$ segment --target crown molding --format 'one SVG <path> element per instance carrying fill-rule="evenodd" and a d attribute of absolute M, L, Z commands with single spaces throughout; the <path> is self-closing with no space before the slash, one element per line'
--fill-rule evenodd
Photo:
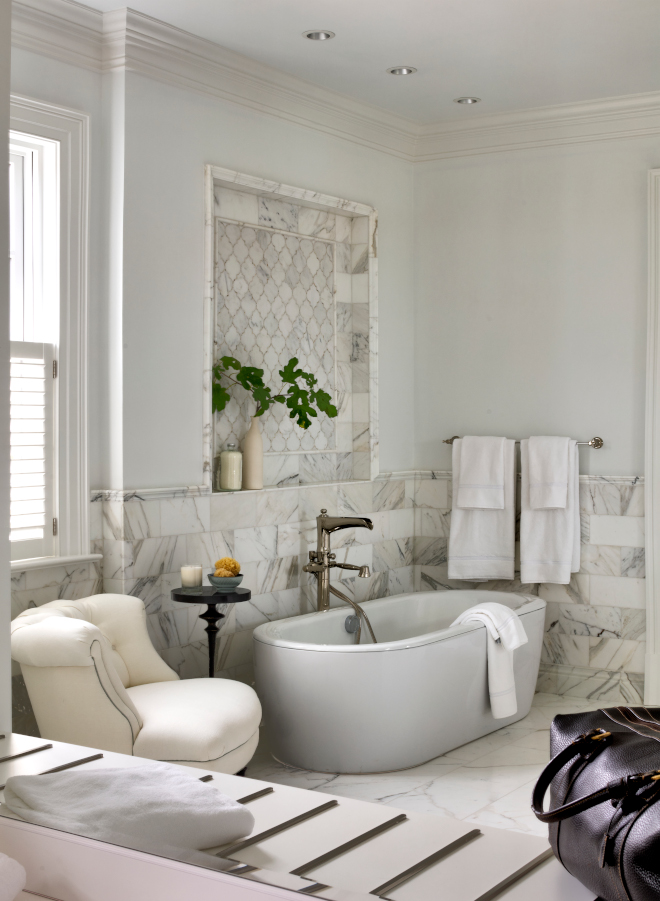
<path fill-rule="evenodd" d="M 483 154 L 660 135 L 660 92 L 526 110 L 493 116 L 479 116 L 466 121 L 420 125 L 408 119 L 303 80 L 125 7 L 104 14 L 71 0 L 13 0 L 12 45 L 97 72 L 122 70 L 134 72 L 161 82 L 209 96 L 411 162 L 439 161 Z"/>
<path fill-rule="evenodd" d="M 97 72 L 101 70 L 103 39 L 103 14 L 72 0 L 22 0 L 12 3 L 12 47 L 23 49 Z"/>
<path fill-rule="evenodd" d="M 411 121 L 310 83 L 132 10 L 124 9 L 104 14 L 104 69 L 123 68 L 163 82 L 206 94 L 304 127 L 310 128 L 412 161 L 414 157 L 417 126 Z"/>
<path fill-rule="evenodd" d="M 470 122 L 451 123 L 423 126 L 417 139 L 415 161 L 430 161 L 515 150 L 519 150 L 657 135 L 660 131 L 660 92 L 649 93 L 533 109 L 493 116 L 476 118 Z"/>

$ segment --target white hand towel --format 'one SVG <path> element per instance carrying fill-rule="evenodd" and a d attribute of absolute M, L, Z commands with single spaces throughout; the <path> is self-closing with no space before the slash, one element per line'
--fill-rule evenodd
<path fill-rule="evenodd" d="M 462 509 L 454 504 L 451 519 L 448 556 L 449 560 L 448 577 L 452 579 L 478 581 L 493 579 L 503 579 L 510 580 L 514 578 L 515 532 L 515 441 L 504 439 L 504 509 Z M 453 490 L 455 499 L 460 484 L 461 464 L 461 439 L 454 441 L 453 452 Z"/>
<path fill-rule="evenodd" d="M 460 442 L 460 476 L 455 506 L 465 509 L 504 509 L 504 448 L 506 439 L 497 437 L 486 437 L 466 436 Z"/>
<path fill-rule="evenodd" d="M 529 461 L 529 442 L 525 440 L 521 442 L 521 513 L 520 536 L 521 560 L 521 582 L 526 583 L 547 583 L 568 584 L 572 573 L 580 570 L 579 464 L 577 441 L 570 440 L 569 445 L 567 502 L 564 509 L 532 509 L 530 502 Z"/>
<path fill-rule="evenodd" d="M 25 888 L 26 882 L 26 872 L 23 866 L 13 859 L 0 852 L 0 901 L 13 901 L 21 891 Z"/>
<path fill-rule="evenodd" d="M 513 651 L 528 641 L 524 628 L 517 613 L 504 605 L 488 602 L 469 609 L 459 616 L 451 625 L 460 625 L 472 622 L 482 623 L 487 628 L 487 650 L 489 691 L 492 715 L 496 719 L 513 716 L 517 711 L 517 702 L 513 666 Z"/>
<path fill-rule="evenodd" d="M 565 508 L 567 503 L 569 456 L 569 438 L 540 436 L 530 437 L 528 445 L 529 473 L 529 491 L 530 505 L 531 509 Z"/>
<path fill-rule="evenodd" d="M 28 822 L 95 839 L 192 863 L 214 866 L 215 856 L 201 853 L 201 849 L 220 846 L 249 834 L 254 827 L 254 818 L 248 809 L 221 793 L 210 783 L 203 783 L 180 767 L 156 762 L 140 767 L 64 772 L 46 775 L 16 776 L 8 779 L 4 794 L 6 807 Z"/>

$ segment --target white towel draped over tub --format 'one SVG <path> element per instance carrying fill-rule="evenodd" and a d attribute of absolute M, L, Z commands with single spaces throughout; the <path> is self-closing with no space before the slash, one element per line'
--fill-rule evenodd
<path fill-rule="evenodd" d="M 522 584 L 541 583 L 569 584 L 572 573 L 579 571 L 580 561 L 579 464 L 577 442 L 573 440 L 567 442 L 567 490 L 565 507 L 533 509 L 530 494 L 530 439 L 521 441 L 521 514 L 520 533 L 521 579 Z"/>
<path fill-rule="evenodd" d="M 507 439 L 471 438 L 471 442 L 483 441 L 485 449 L 489 448 L 497 454 L 497 446 L 490 442 L 501 441 L 503 464 L 503 508 L 464 508 L 457 505 L 456 500 L 460 492 L 462 457 L 462 439 L 454 440 L 452 457 L 454 500 L 451 519 L 448 555 L 449 564 L 448 575 L 450 579 L 481 581 L 492 579 L 503 579 L 510 580 L 514 578 L 515 526 L 515 441 Z"/>
<path fill-rule="evenodd" d="M 220 868 L 220 862 L 214 855 L 202 853 L 202 849 L 220 846 L 249 834 L 254 827 L 254 817 L 247 808 L 223 794 L 210 783 L 204 783 L 178 766 L 155 762 L 149 765 L 126 768 L 71 771 L 45 775 L 17 776 L 8 778 L 4 794 L 6 807 L 28 822 L 170 858 Z"/>
<path fill-rule="evenodd" d="M 459 616 L 451 625 L 462 625 L 474 622 L 482 623 L 487 629 L 487 651 L 489 694 L 492 714 L 495 719 L 506 718 L 514 715 L 517 711 L 517 702 L 513 666 L 513 651 L 528 641 L 524 628 L 516 612 L 501 604 L 488 602 L 469 609 Z"/>

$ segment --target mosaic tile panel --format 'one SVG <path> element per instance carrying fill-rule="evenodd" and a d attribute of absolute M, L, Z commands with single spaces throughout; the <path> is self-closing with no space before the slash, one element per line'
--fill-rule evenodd
<path fill-rule="evenodd" d="M 335 360 L 334 243 L 322 240 L 282 234 L 265 229 L 216 220 L 216 311 L 214 357 L 230 354 L 242 362 L 264 369 L 265 383 L 277 390 L 280 386 L 279 371 L 293 355 L 298 358 L 300 367 L 315 374 L 321 387 L 335 397 Z M 261 420 L 265 452 L 275 453 L 336 450 L 336 421 L 320 415 L 308 430 L 301 430 L 282 405 L 275 405 Z M 216 417 L 215 428 L 216 447 L 224 446 L 229 441 L 241 442 L 248 428 L 252 402 L 238 388 L 224 412 Z"/>

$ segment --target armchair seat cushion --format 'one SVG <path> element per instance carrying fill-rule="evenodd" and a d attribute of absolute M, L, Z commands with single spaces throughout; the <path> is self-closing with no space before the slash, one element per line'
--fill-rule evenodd
<path fill-rule="evenodd" d="M 223 679 L 200 678 L 187 680 L 149 683 L 128 688 L 127 692 L 141 717 L 143 726 L 134 742 L 133 755 L 157 760 L 199 763 L 216 761 L 249 742 L 257 733 L 261 718 L 261 706 L 254 690 L 244 683 Z"/>

